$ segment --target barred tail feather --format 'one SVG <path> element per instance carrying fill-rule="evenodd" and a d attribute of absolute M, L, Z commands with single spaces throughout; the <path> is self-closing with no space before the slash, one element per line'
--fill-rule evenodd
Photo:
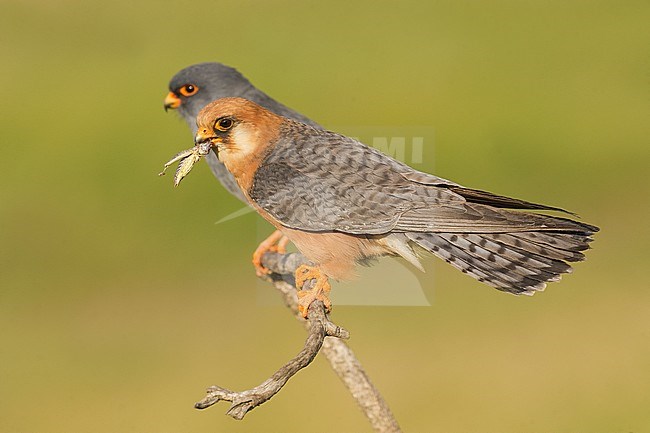
<path fill-rule="evenodd" d="M 580 261 L 584 259 L 583 251 L 589 248 L 592 231 L 539 231 L 505 233 L 406 233 L 409 240 L 444 260 L 460 270 L 478 280 L 505 292 L 531 295 L 538 291 L 544 290 L 546 283 L 559 280 L 562 274 L 572 272 L 570 262 Z"/>

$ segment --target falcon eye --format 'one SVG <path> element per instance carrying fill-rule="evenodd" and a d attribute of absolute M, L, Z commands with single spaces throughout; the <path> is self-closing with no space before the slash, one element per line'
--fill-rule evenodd
<path fill-rule="evenodd" d="M 232 119 L 228 118 L 222 118 L 216 121 L 215 128 L 220 131 L 226 131 L 232 127 L 234 123 Z"/>
<path fill-rule="evenodd" d="M 193 95 L 197 92 L 199 88 L 197 86 L 190 84 L 186 84 L 180 88 L 180 92 L 183 96 L 188 97 Z"/>

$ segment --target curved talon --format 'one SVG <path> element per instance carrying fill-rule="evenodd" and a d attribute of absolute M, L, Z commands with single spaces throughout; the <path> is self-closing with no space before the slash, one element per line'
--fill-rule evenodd
<path fill-rule="evenodd" d="M 302 265 L 296 269 L 295 277 L 298 299 L 298 309 L 303 318 L 307 318 L 309 306 L 316 300 L 320 300 L 324 305 L 327 312 L 331 311 L 332 304 L 328 296 L 331 290 L 331 286 L 327 276 L 321 271 L 319 267 L 306 265 Z M 303 290 L 302 288 L 306 282 L 313 279 L 315 283 L 311 289 L 307 290 Z"/>
<path fill-rule="evenodd" d="M 252 262 L 255 268 L 257 277 L 259 277 L 270 274 L 272 272 L 261 264 L 263 255 L 267 252 L 277 252 L 282 254 L 286 253 L 286 246 L 290 240 L 278 230 L 277 230 L 262 242 L 259 245 L 253 254 Z"/>

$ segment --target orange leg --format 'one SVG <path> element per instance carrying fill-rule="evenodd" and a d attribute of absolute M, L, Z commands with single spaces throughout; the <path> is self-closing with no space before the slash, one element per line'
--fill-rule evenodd
<path fill-rule="evenodd" d="M 289 242 L 289 238 L 285 236 L 282 236 L 280 240 L 278 242 L 276 248 L 276 252 L 280 253 L 281 254 L 285 254 L 286 252 L 286 246 L 287 246 Z"/>
<path fill-rule="evenodd" d="M 298 289 L 298 308 L 301 315 L 306 319 L 309 307 L 314 301 L 318 300 L 322 301 L 327 311 L 331 310 L 332 305 L 328 296 L 331 288 L 328 278 L 318 267 L 306 265 L 302 265 L 296 270 L 295 275 L 296 286 Z M 301 290 L 306 281 L 315 280 L 315 283 L 311 289 L 307 290 Z"/>
<path fill-rule="evenodd" d="M 263 267 L 261 262 L 263 255 L 267 252 L 277 252 L 282 254 L 286 253 L 286 246 L 290 240 L 278 230 L 276 230 L 258 246 L 253 255 L 252 262 L 255 267 L 257 276 L 263 276 L 271 273 L 271 271 Z"/>

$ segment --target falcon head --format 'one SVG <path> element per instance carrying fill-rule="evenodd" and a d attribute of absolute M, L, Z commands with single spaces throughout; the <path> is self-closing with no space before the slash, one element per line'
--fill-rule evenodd
<path fill-rule="evenodd" d="M 236 179 L 242 170 L 251 172 L 255 171 L 259 163 L 276 141 L 281 131 L 281 126 L 285 119 L 276 115 L 256 104 L 243 98 L 223 98 L 212 102 L 200 111 L 196 119 L 197 129 L 195 140 L 195 145 L 201 145 L 209 142 L 212 148 L 216 150 L 217 156 L 226 166 Z"/>
<path fill-rule="evenodd" d="M 164 107 L 166 111 L 170 109 L 178 109 L 180 115 L 192 126 L 193 121 L 201 109 L 210 102 L 223 97 L 243 94 L 252 87 L 250 82 L 234 68 L 214 62 L 192 65 L 178 72 L 171 80 L 169 84 L 169 92 L 164 101 Z"/>

